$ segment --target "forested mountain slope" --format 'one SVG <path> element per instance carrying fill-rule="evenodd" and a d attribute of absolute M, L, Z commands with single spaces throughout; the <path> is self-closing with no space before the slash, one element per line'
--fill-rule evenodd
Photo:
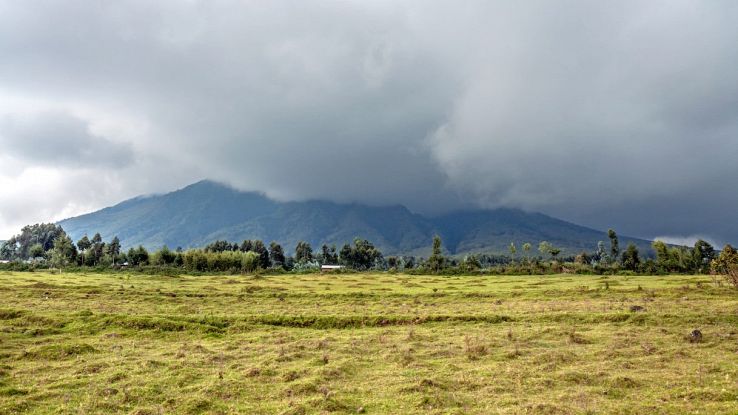
<path fill-rule="evenodd" d="M 60 225 L 76 240 L 85 234 L 91 235 L 98 231 L 106 239 L 117 235 L 125 247 L 141 244 L 148 248 L 169 247 L 200 247 L 219 238 L 237 242 L 246 239 L 260 239 L 266 242 L 278 241 L 290 252 L 300 240 L 308 241 L 316 248 L 325 243 L 339 246 L 358 237 L 370 240 L 386 254 L 428 255 L 433 234 L 443 237 L 445 249 L 452 255 L 470 252 L 505 254 L 511 241 L 519 245 L 529 241 L 535 248 L 540 241 L 549 241 L 567 254 L 594 250 L 598 241 L 607 239 L 606 233 L 577 225 L 541 214 L 512 209 L 462 211 L 435 217 L 425 217 L 411 212 L 403 206 L 374 207 L 358 204 L 342 204 L 325 201 L 276 202 L 256 192 L 242 192 L 212 181 L 202 181 L 170 193 L 135 198 L 99 211 L 61 221 Z M 649 241 L 621 237 L 621 246 L 632 240 L 642 249 L 648 249 Z"/>

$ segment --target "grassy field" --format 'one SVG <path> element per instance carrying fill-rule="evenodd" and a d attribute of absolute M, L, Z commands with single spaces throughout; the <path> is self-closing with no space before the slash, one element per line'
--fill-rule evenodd
<path fill-rule="evenodd" d="M 23 273 L 0 272 L 0 413 L 131 413 L 135 414 L 200 413 L 299 414 L 316 413 L 581 414 L 617 413 L 622 414 L 738 414 L 738 291 L 714 284 L 709 276 L 609 277 L 590 276 L 474 277 L 411 276 L 382 274 L 277 276 L 163 276 Z M 690 342 L 687 335 L 696 328 L 704 334 L 701 342 Z"/>

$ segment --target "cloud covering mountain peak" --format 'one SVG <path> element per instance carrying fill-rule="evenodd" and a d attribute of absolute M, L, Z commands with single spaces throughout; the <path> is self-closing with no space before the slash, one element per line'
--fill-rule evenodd
<path fill-rule="evenodd" d="M 738 238 L 738 226 L 731 220 L 738 203 L 738 193 L 729 190 L 738 170 L 733 160 L 738 152 L 738 85 L 737 6 L 732 2 L 541 2 L 340 2 L 122 2 L 93 4 L 81 1 L 32 3 L 0 1 L 0 108 L 3 120 L 39 120 L 24 130 L 15 122 L 0 122 L 0 160 L 6 168 L 0 175 L 0 231 L 9 235 L 24 223 L 64 217 L 142 193 L 168 190 L 206 176 L 244 189 L 258 190 L 280 200 L 326 199 L 380 204 L 401 203 L 414 210 L 433 214 L 455 208 L 508 206 L 535 209 L 599 228 L 613 227 L 636 236 L 707 234 L 720 241 Z M 27 188 L 43 188 L 44 197 L 29 193 Z M 33 213 L 22 207 L 39 206 Z"/>

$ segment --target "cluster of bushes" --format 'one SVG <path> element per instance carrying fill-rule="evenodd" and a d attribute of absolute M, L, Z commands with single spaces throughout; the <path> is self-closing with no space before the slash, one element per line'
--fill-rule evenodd
<path fill-rule="evenodd" d="M 240 243 L 216 241 L 201 249 L 171 250 L 166 246 L 151 253 L 142 246 L 123 251 L 118 237 L 106 242 L 96 233 L 91 239 L 84 235 L 75 245 L 60 226 L 52 224 L 39 224 L 24 227 L 21 232 L 0 246 L 0 258 L 13 261 L 1 267 L 19 270 L 44 267 L 69 268 L 84 267 L 102 270 L 132 267 L 150 272 L 158 270 L 182 270 L 193 273 L 220 272 L 234 273 L 273 272 L 315 272 L 324 264 L 342 265 L 348 269 L 359 271 L 370 270 L 424 274 L 523 274 L 536 275 L 560 273 L 593 274 L 623 274 L 714 273 L 730 276 L 738 287 L 738 253 L 728 244 L 719 253 L 707 242 L 700 240 L 693 247 L 671 246 L 657 240 L 651 245 L 656 256 L 643 258 L 635 244 L 629 244 L 625 250 L 620 250 L 617 234 L 612 230 L 607 231 L 611 246 L 606 248 L 604 242 L 599 242 L 595 250 L 574 256 L 559 258 L 561 250 L 544 240 L 537 246 L 538 255 L 531 256 L 532 245 L 528 243 L 521 244 L 522 255 L 518 257 L 518 247 L 514 242 L 509 245 L 509 255 L 468 255 L 463 258 L 444 256 L 441 238 L 437 236 L 433 239 L 431 255 L 427 258 L 411 256 L 386 256 L 369 241 L 357 238 L 352 245 L 346 243 L 338 252 L 335 246 L 324 245 L 315 253 L 310 244 L 302 241 L 297 244 L 294 255 L 287 255 L 280 244 L 272 242 L 267 246 L 262 240 L 245 240 Z"/>
<path fill-rule="evenodd" d="M 64 230 L 56 224 L 40 224 L 24 227 L 21 232 L 0 246 L 0 259 L 12 261 L 2 267 L 8 269 L 33 269 L 51 266 L 57 268 L 72 268 L 85 267 L 101 270 L 128 267 L 145 268 L 158 267 L 169 269 L 181 269 L 191 272 L 253 272 L 260 270 L 309 272 L 319 270 L 321 264 L 340 264 L 355 270 L 381 269 L 386 266 L 382 253 L 369 241 L 357 238 L 352 245 L 345 244 L 338 253 L 335 246 L 323 245 L 316 254 L 308 242 L 298 242 L 294 256 L 286 255 L 281 245 L 273 241 L 267 246 L 262 240 L 244 240 L 241 244 L 224 241 L 216 241 L 201 249 L 183 250 L 179 248 L 174 251 L 165 246 L 152 253 L 142 246 L 134 247 L 126 251 L 122 250 L 118 236 L 105 243 L 98 232 L 90 239 L 86 235 L 74 244 Z"/>
<path fill-rule="evenodd" d="M 206 271 L 223 272 L 243 272 L 250 273 L 255 271 L 261 267 L 260 257 L 258 253 L 251 251 L 244 252 L 238 251 L 210 252 L 199 250 L 190 250 L 181 255 L 183 268 L 189 271 L 195 271 L 202 272 Z"/>

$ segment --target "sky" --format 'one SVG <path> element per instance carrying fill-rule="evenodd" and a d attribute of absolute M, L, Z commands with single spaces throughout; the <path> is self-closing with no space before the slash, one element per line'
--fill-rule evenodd
<path fill-rule="evenodd" d="M 620 234 L 688 243 L 701 236 L 717 244 L 738 241 L 738 24 L 738 2 L 733 0 L 477 1 L 146 1 L 26 1 L 0 0 L 0 240 L 15 234 L 25 224 L 58 220 L 108 206 L 136 195 L 167 192 L 205 178 L 264 193 L 278 200 L 325 199 L 376 205 L 403 204 L 415 212 L 432 215 L 456 209 L 512 207 L 541 212 L 598 229 L 616 228 Z"/>

